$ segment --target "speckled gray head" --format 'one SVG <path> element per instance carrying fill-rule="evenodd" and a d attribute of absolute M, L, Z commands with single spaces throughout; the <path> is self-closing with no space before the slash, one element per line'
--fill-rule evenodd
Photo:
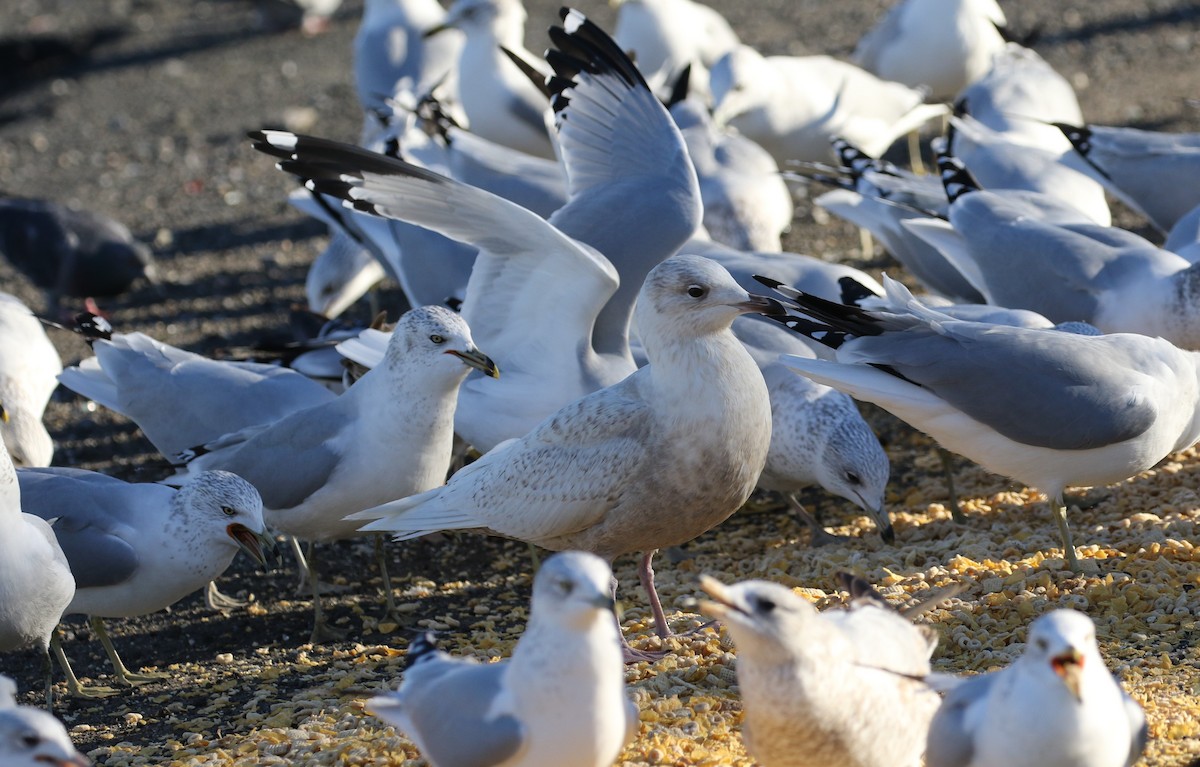
<path fill-rule="evenodd" d="M 591 553 L 580 551 L 565 551 L 556 554 L 545 561 L 535 577 L 531 610 L 531 620 L 553 620 L 558 623 L 589 623 L 600 613 L 612 613 L 615 608 L 611 567 L 603 559 Z"/>
<path fill-rule="evenodd" d="M 843 418 L 838 421 L 830 434 L 818 464 L 818 481 L 824 489 L 851 501 L 873 517 L 885 542 L 894 543 L 895 536 L 884 502 L 886 487 L 890 473 L 890 462 L 877 437 L 867 424 L 860 419 Z"/>
<path fill-rule="evenodd" d="M 263 504 L 260 494 L 250 483 L 233 473 L 220 470 L 200 472 L 183 485 L 172 501 L 172 513 L 178 519 L 178 523 L 189 535 L 218 536 L 221 529 L 236 545 L 261 564 L 266 564 L 268 550 L 274 556 L 276 545 L 274 539 L 267 534 L 263 517 Z"/>
<path fill-rule="evenodd" d="M 663 261 L 648 273 L 639 294 L 636 310 L 637 328 L 648 348 L 655 341 L 674 336 L 691 337 L 704 335 L 728 328 L 737 316 L 750 313 L 785 314 L 782 305 L 768 297 L 748 294 L 718 262 L 697 255 L 677 255 Z"/>
<path fill-rule="evenodd" d="M 455 359 L 470 368 L 476 369 L 491 377 L 499 377 L 499 371 L 494 362 L 475 347 L 469 328 L 463 317 L 446 308 L 438 306 L 424 306 L 410 310 L 400 317 L 394 329 L 385 354 L 384 364 L 393 367 L 419 365 L 448 365 L 450 359 Z"/>

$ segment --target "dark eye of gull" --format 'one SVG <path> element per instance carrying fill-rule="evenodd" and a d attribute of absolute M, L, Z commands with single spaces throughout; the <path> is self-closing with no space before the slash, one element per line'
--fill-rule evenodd
<path fill-rule="evenodd" d="M 690 285 L 687 290 L 688 295 L 694 298 L 700 298 L 704 296 L 707 291 L 704 287 L 697 285 Z"/>

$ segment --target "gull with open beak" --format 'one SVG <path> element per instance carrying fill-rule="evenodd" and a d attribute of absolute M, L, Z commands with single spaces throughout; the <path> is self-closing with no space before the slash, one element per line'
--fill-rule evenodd
<path fill-rule="evenodd" d="M 734 641 L 737 658 L 737 677 L 745 715 L 742 734 L 747 750 L 763 767 L 832 767 L 839 764 L 860 767 L 919 767 L 928 725 L 940 702 L 937 694 L 920 680 L 930 673 L 929 658 L 936 644 L 936 634 L 913 623 L 862 582 L 852 578 L 850 609 L 820 611 L 784 585 L 756 579 L 728 586 L 711 577 L 701 575 L 700 586 L 711 598 L 700 603 L 700 611 L 721 621 Z"/>
<path fill-rule="evenodd" d="M 58 467 L 18 470 L 23 509 L 49 521 L 76 581 L 76 592 L 63 614 L 86 614 L 108 655 L 120 682 L 131 685 L 154 681 L 159 675 L 131 672 L 120 659 L 102 624 L 103 617 L 130 617 L 161 610 L 204 586 L 227 568 L 240 548 L 262 565 L 276 545 L 265 529 L 260 495 L 248 482 L 230 472 L 214 471 L 198 474 L 178 490 L 157 483 L 129 483 L 94 472 Z M 66 672 L 69 694 L 85 697 L 112 694 L 112 688 L 82 688 L 59 644 L 55 639 L 51 648 Z"/>
<path fill-rule="evenodd" d="M 930 727 L 926 758 L 926 767 L 987 767 L 1001 764 L 1013 767 L 1131 767 L 1145 748 L 1147 733 L 1146 717 L 1138 704 L 1124 692 L 1104 664 L 1096 638 L 1094 624 L 1084 613 L 1062 608 L 1041 616 L 1030 625 L 1029 639 L 1021 656 L 1005 669 L 972 678 L 951 690 Z"/>

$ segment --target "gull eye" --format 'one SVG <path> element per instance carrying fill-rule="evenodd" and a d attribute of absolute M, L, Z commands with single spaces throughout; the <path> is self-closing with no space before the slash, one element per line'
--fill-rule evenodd
<path fill-rule="evenodd" d="M 769 614 L 775 609 L 776 603 L 768 598 L 758 597 L 755 601 L 756 610 L 764 614 Z"/>
<path fill-rule="evenodd" d="M 1044 651 L 1048 649 L 1048 643 L 1045 639 L 1041 638 L 1037 638 L 1034 643 L 1036 647 L 1040 650 Z"/>
<path fill-rule="evenodd" d="M 707 291 L 703 286 L 697 285 L 690 285 L 687 289 L 688 295 L 694 298 L 700 298 L 706 295 Z"/>
<path fill-rule="evenodd" d="M 571 580 L 563 579 L 557 582 L 558 588 L 564 596 L 570 595 L 574 588 L 574 584 Z"/>
<path fill-rule="evenodd" d="M 222 506 L 221 509 L 222 513 L 227 516 L 230 517 L 234 516 L 236 513 L 235 509 L 229 506 Z"/>
<path fill-rule="evenodd" d="M 848 483 L 853 485 L 857 485 L 861 484 L 861 479 L 856 473 L 852 472 L 846 472 L 845 479 Z"/>
<path fill-rule="evenodd" d="M 446 339 L 442 335 L 438 334 L 434 334 L 429 337 L 431 342 L 435 344 L 441 344 L 445 343 Z"/>
<path fill-rule="evenodd" d="M 41 743 L 41 739 L 36 733 L 26 733 L 21 736 L 21 742 L 23 746 L 29 749 L 35 748 Z"/>

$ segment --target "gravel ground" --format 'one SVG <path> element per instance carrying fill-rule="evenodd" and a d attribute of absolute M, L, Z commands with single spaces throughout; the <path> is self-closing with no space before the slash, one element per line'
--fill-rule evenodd
<path fill-rule="evenodd" d="M 344 140 L 356 139 L 359 121 L 350 78 L 350 44 L 362 3 L 347 1 L 327 34 L 306 39 L 289 24 L 285 7 L 234 0 L 171 2 L 167 0 L 15 0 L 0 6 L 3 35 L 111 31 L 80 60 L 54 63 L 17 77 L 0 72 L 0 190 L 91 207 L 121 220 L 154 248 L 166 286 L 139 288 L 102 304 L 120 330 L 140 330 L 184 348 L 217 354 L 288 333 L 288 308 L 302 301 L 306 267 L 325 242 L 324 232 L 283 203 L 292 182 L 249 148 L 246 130 L 281 125 Z M 806 500 L 852 541 L 811 551 L 803 528 L 777 510 L 741 514 L 689 546 L 680 561 L 661 564 L 660 589 L 680 628 L 694 621 L 695 574 L 780 579 L 823 603 L 833 594 L 833 572 L 848 567 L 879 583 L 899 600 L 951 581 L 968 580 L 968 591 L 929 618 L 944 638 L 936 663 L 941 670 L 984 670 L 1009 662 L 1031 617 L 1053 606 L 1084 606 L 1097 620 L 1105 656 L 1150 714 L 1153 739 L 1144 765 L 1184 765 L 1200 757 L 1200 655 L 1196 647 L 1200 459 L 1191 450 L 1132 480 L 1094 495 L 1095 505 L 1074 515 L 1081 554 L 1101 560 L 1099 575 L 1072 576 L 1053 555 L 1057 539 L 1043 498 L 975 467 L 963 467 L 959 480 L 971 526 L 951 524 L 930 441 L 880 411 L 869 411 L 894 465 L 889 498 L 900 545 L 885 548 L 862 517 L 847 516 L 847 505 L 812 492 Z M 171 678 L 101 702 L 65 701 L 59 710 L 79 745 L 101 764 L 392 764 L 417 757 L 411 745 L 361 711 L 366 692 L 395 682 L 406 643 L 405 627 L 379 623 L 379 581 L 366 544 L 347 542 L 330 547 L 325 566 L 347 586 L 331 610 L 355 641 L 315 647 L 303 644 L 309 629 L 309 600 L 293 596 L 289 570 L 256 573 L 240 558 L 221 587 L 254 600 L 249 608 L 226 615 L 209 612 L 195 596 L 160 614 L 111 623 L 113 635 L 130 665 L 167 670 Z M 1017 35 L 1037 34 L 1035 48 L 1074 83 L 1089 121 L 1177 131 L 1200 131 L 1193 53 L 1200 30 L 1200 3 L 1073 0 L 1059 3 L 1001 2 Z M 450 648 L 494 656 L 505 654 L 524 623 L 529 563 L 523 545 L 465 536 L 440 544 L 413 542 L 392 550 L 400 597 L 413 622 L 443 627 Z M 628 670 L 643 717 L 643 733 L 621 759 L 630 764 L 747 764 L 736 730 L 740 719 L 728 645 L 712 631 L 700 634 L 668 660 Z M 760 2 L 716 2 L 745 40 L 771 53 L 848 53 L 884 4 L 873 0 L 767 0 Z M 164 463 L 131 423 L 60 391 L 46 414 L 58 447 L 56 462 L 148 481 L 165 475 Z M 850 227 L 817 219 L 803 200 L 787 245 L 793 250 L 897 272 L 882 256 L 861 257 Z M 108 663 L 83 622 L 71 619 L 65 645 L 80 674 L 105 683 Z M 0 658 L 25 691 L 38 689 L 38 659 L 30 652 Z M 21 276 L 0 262 L 0 286 L 40 308 L 44 298 Z M 540 48 L 555 5 L 530 1 L 529 48 Z M 628 589 L 625 626 L 645 633 L 642 596 Z M 65 333 L 54 338 L 67 362 L 79 360 L 87 348 Z M 590 0 L 581 8 L 605 25 L 614 18 L 608 5 Z M 1117 222 L 1146 233 L 1136 216 L 1119 210 Z M 618 562 L 618 577 L 633 582 L 632 562 Z"/>

